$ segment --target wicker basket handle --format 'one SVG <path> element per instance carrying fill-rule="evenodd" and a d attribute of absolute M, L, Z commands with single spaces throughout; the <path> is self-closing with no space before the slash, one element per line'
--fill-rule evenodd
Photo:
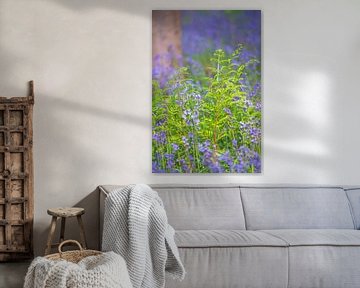
<path fill-rule="evenodd" d="M 58 251 L 60 255 L 63 253 L 62 249 L 63 245 L 67 244 L 68 243 L 76 244 L 79 248 L 80 252 L 84 251 L 83 250 L 82 246 L 81 245 L 78 241 L 74 240 L 66 240 L 62 242 L 61 242 L 58 248 Z"/>

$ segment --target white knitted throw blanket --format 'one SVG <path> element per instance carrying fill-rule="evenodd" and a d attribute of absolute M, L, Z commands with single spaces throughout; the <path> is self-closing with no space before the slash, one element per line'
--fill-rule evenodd
<path fill-rule="evenodd" d="M 178 249 L 174 240 L 174 229 L 168 224 L 165 210 L 162 201 L 156 192 L 148 186 L 144 184 L 125 186 L 109 194 L 105 201 L 105 207 L 104 224 L 102 246 L 102 251 L 113 251 L 121 255 L 126 261 L 131 281 L 134 288 L 161 288 L 165 286 L 165 271 L 171 275 L 174 279 L 182 280 L 185 275 L 185 271 L 180 259 Z"/>
<path fill-rule="evenodd" d="M 90 256 L 83 259 L 77 264 L 63 260 L 57 261 L 52 260 L 42 257 L 35 258 L 28 269 L 25 279 L 24 288 L 86 288 L 90 287 L 107 288 L 132 288 L 125 261 L 121 256 L 111 252 L 96 256 Z"/>

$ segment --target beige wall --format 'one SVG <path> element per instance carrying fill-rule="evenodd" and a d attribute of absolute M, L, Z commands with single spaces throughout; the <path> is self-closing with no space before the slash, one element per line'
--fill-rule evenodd
<path fill-rule="evenodd" d="M 0 95 L 25 95 L 27 81 L 34 78 L 36 87 L 35 124 L 35 247 L 38 254 L 42 251 L 50 218 L 46 214 L 47 207 L 81 205 L 87 207 L 86 228 L 90 244 L 94 247 L 97 241 L 96 193 L 92 193 L 99 184 L 180 182 L 195 183 L 278 183 L 359 184 L 360 140 L 359 86 L 360 64 L 360 0 L 319 1 L 302 0 L 294 1 L 277 0 L 257 1 L 183 1 L 158 0 L 154 1 L 126 0 L 0 0 Z M 192 9 L 261 9 L 263 18 L 263 62 L 264 140 L 263 173 L 259 175 L 151 175 L 151 9 Z"/>

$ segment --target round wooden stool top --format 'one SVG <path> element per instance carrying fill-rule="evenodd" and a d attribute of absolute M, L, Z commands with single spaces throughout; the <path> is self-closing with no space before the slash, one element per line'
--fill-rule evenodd
<path fill-rule="evenodd" d="M 50 215 L 57 217 L 72 217 L 81 215 L 85 213 L 85 212 L 84 208 L 76 207 L 61 207 L 57 208 L 51 208 L 47 210 L 47 213 Z"/>

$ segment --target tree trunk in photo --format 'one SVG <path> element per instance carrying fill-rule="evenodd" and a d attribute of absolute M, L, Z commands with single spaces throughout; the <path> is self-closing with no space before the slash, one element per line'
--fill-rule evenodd
<path fill-rule="evenodd" d="M 152 14 L 152 55 L 154 60 L 156 56 L 160 58 L 161 64 L 164 68 L 173 67 L 179 64 L 178 61 L 179 55 L 180 57 L 182 53 L 181 40 L 181 28 L 180 11 L 172 10 L 154 10 Z"/>

